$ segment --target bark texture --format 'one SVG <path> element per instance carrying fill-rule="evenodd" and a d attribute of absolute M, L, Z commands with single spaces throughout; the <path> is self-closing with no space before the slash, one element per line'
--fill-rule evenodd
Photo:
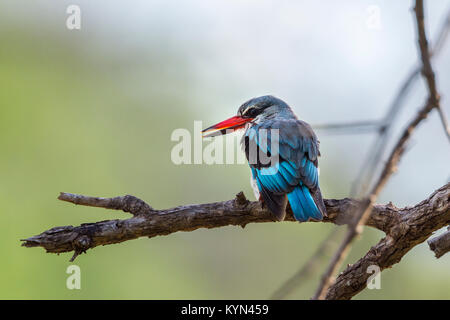
<path fill-rule="evenodd" d="M 112 198 L 103 198 L 63 193 L 59 196 L 60 200 L 80 205 L 92 206 L 125 211 L 131 213 L 133 217 L 121 220 L 109 220 L 83 224 L 79 226 L 65 226 L 52 228 L 38 235 L 22 240 L 25 247 L 42 247 L 48 252 L 52 253 L 75 252 L 73 259 L 79 254 L 100 245 L 107 245 L 143 237 L 152 237 L 169 234 L 180 231 L 191 231 L 201 228 L 214 228 L 232 225 L 245 227 L 248 223 L 258 223 L 275 221 L 271 213 L 258 202 L 248 201 L 241 191 L 234 200 L 203 204 L 186 205 L 163 210 L 156 210 L 142 200 L 130 195 Z M 447 184 L 437 191 L 428 199 L 413 207 L 399 209 L 390 203 L 386 205 L 376 205 L 366 224 L 394 236 L 399 234 L 399 230 L 410 230 L 405 226 L 420 226 L 428 235 L 423 234 L 421 238 L 423 242 L 432 232 L 450 222 L 449 202 L 450 184 Z M 354 214 L 361 205 L 360 201 L 345 198 L 340 200 L 329 199 L 325 200 L 329 216 L 322 221 L 341 225 L 351 223 Z M 286 221 L 295 221 L 289 208 Z M 404 245 L 411 245 L 410 241 Z M 403 243 L 403 239 L 397 238 Z"/>

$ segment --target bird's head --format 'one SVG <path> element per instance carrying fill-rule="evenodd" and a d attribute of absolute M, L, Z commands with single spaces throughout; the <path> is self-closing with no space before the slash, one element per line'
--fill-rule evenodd
<path fill-rule="evenodd" d="M 209 137 L 221 135 L 229 133 L 245 127 L 246 123 L 258 122 L 276 115 L 285 110 L 290 110 L 289 106 L 282 100 L 270 95 L 267 95 L 251 99 L 246 102 L 239 107 L 237 115 L 207 128 L 202 131 L 204 137 Z"/>

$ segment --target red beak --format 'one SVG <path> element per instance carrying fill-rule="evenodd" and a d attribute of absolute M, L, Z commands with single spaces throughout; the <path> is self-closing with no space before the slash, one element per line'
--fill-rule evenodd
<path fill-rule="evenodd" d="M 218 123 L 203 130 L 202 129 L 203 137 L 211 137 L 225 134 L 236 131 L 237 130 L 244 127 L 246 123 L 247 123 L 253 120 L 253 118 L 243 118 L 239 116 L 235 116 L 228 119 Z M 229 131 L 227 133 L 227 130 L 231 130 Z"/>

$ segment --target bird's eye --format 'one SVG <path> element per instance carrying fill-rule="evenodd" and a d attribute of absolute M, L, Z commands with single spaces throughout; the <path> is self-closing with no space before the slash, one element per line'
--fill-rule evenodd
<path fill-rule="evenodd" d="M 255 117 L 257 114 L 257 109 L 254 107 L 250 107 L 248 108 L 244 111 L 243 116 L 250 118 Z"/>

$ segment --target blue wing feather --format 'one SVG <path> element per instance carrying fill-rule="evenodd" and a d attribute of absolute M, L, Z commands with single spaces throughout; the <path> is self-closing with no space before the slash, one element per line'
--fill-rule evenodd
<path fill-rule="evenodd" d="M 294 191 L 288 194 L 287 197 L 294 215 L 294 218 L 299 221 L 303 221 L 307 220 L 305 210 L 303 207 L 303 201 L 304 203 L 303 194 L 301 190 L 298 186 Z"/>
<path fill-rule="evenodd" d="M 263 194 L 283 195 L 287 194 L 287 198 L 290 204 L 296 219 L 300 221 L 305 221 L 311 218 L 320 220 L 322 217 L 322 212 L 318 207 L 310 191 L 319 188 L 318 183 L 318 179 L 317 158 L 319 154 L 317 142 L 316 138 L 309 126 L 298 120 L 288 120 L 286 121 L 270 122 L 263 125 L 256 124 L 246 132 L 246 137 L 254 142 L 265 153 L 272 152 L 272 139 L 270 129 L 275 129 L 279 128 L 279 134 L 278 138 L 274 138 L 274 142 L 279 142 L 279 162 L 268 167 L 264 167 L 256 168 L 251 164 L 253 176 L 257 182 L 258 187 Z M 267 134 L 260 135 L 260 129 L 266 129 Z"/>

